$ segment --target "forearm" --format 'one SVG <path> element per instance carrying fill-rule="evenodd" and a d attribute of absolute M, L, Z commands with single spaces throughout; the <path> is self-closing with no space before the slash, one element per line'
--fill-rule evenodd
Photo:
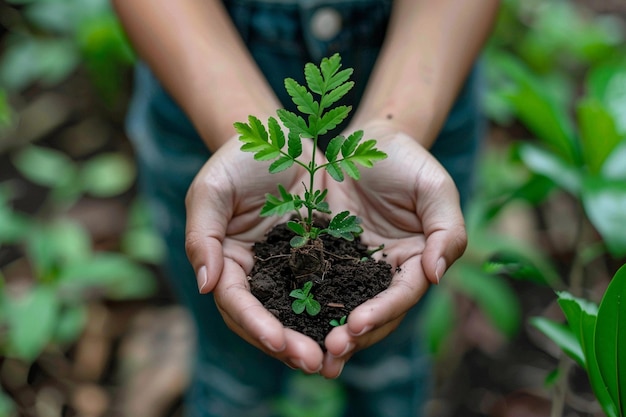
<path fill-rule="evenodd" d="M 499 2 L 495 0 L 466 1 L 462 0 L 395 0 L 394 6 L 386 40 L 362 101 L 354 119 L 355 124 L 375 120 L 387 120 L 416 139 L 427 148 L 432 145 L 474 61 L 490 32 Z"/>
<path fill-rule="evenodd" d="M 235 134 L 232 124 L 236 121 L 246 120 L 249 114 L 262 115 L 271 114 L 280 106 L 277 99 L 242 42 L 221 2 L 217 0 L 111 0 L 130 39 L 138 53 L 148 64 L 167 90 L 187 114 L 209 148 L 214 151 Z"/>

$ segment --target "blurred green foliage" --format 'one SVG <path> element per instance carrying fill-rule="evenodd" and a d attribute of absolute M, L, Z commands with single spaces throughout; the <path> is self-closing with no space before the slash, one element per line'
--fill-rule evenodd
<path fill-rule="evenodd" d="M 126 40 L 122 29 L 111 8 L 108 0 L 7 0 L 8 6 L 3 6 L 8 33 L 5 37 L 5 49 L 0 62 L 0 87 L 11 93 L 20 91 L 35 83 L 50 87 L 61 83 L 81 67 L 86 69 L 93 83 L 106 103 L 110 104 L 118 99 L 123 87 L 125 74 L 134 61 L 134 55 Z"/>

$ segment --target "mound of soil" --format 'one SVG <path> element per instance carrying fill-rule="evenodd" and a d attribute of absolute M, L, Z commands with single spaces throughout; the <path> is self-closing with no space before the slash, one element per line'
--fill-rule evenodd
<path fill-rule="evenodd" d="M 289 242 L 294 234 L 282 223 L 268 233 L 266 241 L 255 243 L 254 248 L 256 261 L 250 276 L 250 286 L 252 294 L 256 296 L 270 312 L 274 314 L 284 326 L 300 332 L 312 338 L 324 349 L 324 339 L 333 327 L 330 322 L 349 315 L 352 310 L 388 287 L 392 277 L 392 268 L 387 262 L 374 260 L 368 252 L 368 248 L 357 239 L 350 241 L 325 235 L 321 236 L 326 267 L 322 276 L 311 279 L 314 283 L 311 292 L 322 307 L 319 315 L 311 316 L 306 313 L 295 314 L 292 309 L 294 298 L 289 296 L 291 291 L 302 286 L 296 279 L 289 264 L 292 250 Z"/>

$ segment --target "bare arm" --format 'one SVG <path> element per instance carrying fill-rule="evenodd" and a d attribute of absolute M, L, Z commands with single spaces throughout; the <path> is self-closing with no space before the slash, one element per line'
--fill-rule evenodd
<path fill-rule="evenodd" d="M 357 125 L 374 120 L 387 120 L 404 132 L 415 138 L 427 148 L 432 145 L 462 84 L 491 29 L 499 2 L 495 0 L 468 1 L 464 0 L 395 0 L 387 37 L 365 95 L 353 122 Z"/>
<path fill-rule="evenodd" d="M 280 104 L 239 37 L 221 1 L 217 0 L 111 0 L 131 41 L 141 57 L 145 60 L 168 91 L 188 115 L 210 150 L 214 151 L 235 134 L 232 124 L 238 120 L 246 120 L 250 113 L 261 117 L 273 114 Z"/>

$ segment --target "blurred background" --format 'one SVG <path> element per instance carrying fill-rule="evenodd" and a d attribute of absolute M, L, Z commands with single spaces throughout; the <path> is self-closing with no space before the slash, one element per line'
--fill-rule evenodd
<path fill-rule="evenodd" d="M 0 8 L 0 416 L 180 417 L 181 396 L 188 382 L 188 364 L 193 339 L 186 314 L 175 304 L 158 271 L 165 246 L 153 232 L 146 208 L 136 192 L 136 171 L 131 148 L 124 134 L 124 117 L 132 82 L 133 52 L 106 0 L 4 0 Z M 435 396 L 425 405 L 428 416 L 605 416 L 588 379 L 585 363 L 576 360 L 558 294 L 565 292 L 597 306 L 614 276 L 626 261 L 626 0 L 503 0 L 496 29 L 483 55 L 485 90 L 483 106 L 490 123 L 481 159 L 477 195 L 467 212 L 469 248 L 430 297 L 422 327 L 436 365 Z M 338 417 L 345 403 L 342 391 L 331 381 L 296 374 L 287 396 L 276 401 L 277 414 L 284 417 Z"/>

